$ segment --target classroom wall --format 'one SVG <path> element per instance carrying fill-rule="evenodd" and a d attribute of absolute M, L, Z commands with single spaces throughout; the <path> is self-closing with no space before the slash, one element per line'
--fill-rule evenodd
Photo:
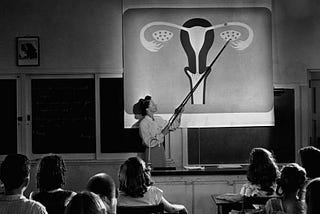
<path fill-rule="evenodd" d="M 0 74 L 60 73 L 123 73 L 122 42 L 122 12 L 129 8 L 140 7 L 217 7 L 232 6 L 237 7 L 260 6 L 272 9 L 273 29 L 273 78 L 274 84 L 292 86 L 298 89 L 299 95 L 299 102 L 296 110 L 298 117 L 298 140 L 301 146 L 308 144 L 308 135 L 309 131 L 307 69 L 314 69 L 320 67 L 319 53 L 320 43 L 319 37 L 320 31 L 318 7 L 315 0 L 302 1 L 296 0 L 263 0 L 259 1 L 249 0 L 220 0 L 216 1 L 204 0 L 199 1 L 185 0 L 107 0 L 76 0 L 60 1 L 48 0 L 44 1 L 38 0 L 27 1 L 23 0 L 1 0 L 0 5 L 0 24 L 1 28 L 0 41 Z M 120 162 L 67 162 L 68 167 L 67 178 L 67 187 L 78 191 L 83 188 L 87 179 L 92 174 L 99 171 L 107 171 L 117 180 L 117 172 Z M 16 67 L 15 37 L 19 36 L 25 36 L 34 35 L 40 37 L 40 46 L 41 54 L 39 67 Z M 178 166 L 182 166 L 182 153 L 184 149 L 182 143 L 183 135 L 181 129 L 172 138 L 176 143 L 171 147 L 173 158 Z M 28 191 L 35 189 L 35 184 L 33 180 Z M 33 163 L 32 177 L 35 178 L 35 163 Z"/>
<path fill-rule="evenodd" d="M 35 72 L 44 73 L 48 72 L 53 73 L 79 72 L 92 73 L 122 73 L 122 2 L 119 0 L 94 0 L 90 1 L 80 0 L 57 1 L 51 0 L 47 1 L 35 0 L 31 1 L 19 0 L 14 1 L 4 0 L 0 2 L 1 7 L 0 24 L 1 28 L 0 41 L 0 72 L 4 73 L 27 72 L 25 73 Z M 28 35 L 40 37 L 40 67 L 25 68 L 25 67 L 16 67 L 15 37 Z"/>

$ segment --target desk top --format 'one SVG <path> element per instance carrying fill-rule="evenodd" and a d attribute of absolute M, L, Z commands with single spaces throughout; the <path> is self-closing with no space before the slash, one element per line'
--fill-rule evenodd
<path fill-rule="evenodd" d="M 166 170 L 152 170 L 151 173 L 152 176 L 173 176 L 188 175 L 192 176 L 193 175 L 243 175 L 247 173 L 247 166 L 243 166 L 240 168 L 221 168 L 218 166 L 205 166 L 204 169 L 198 169 L 194 170 L 186 169 Z"/>
<path fill-rule="evenodd" d="M 211 195 L 211 197 L 217 206 L 218 205 L 228 204 L 235 203 L 242 203 L 243 201 L 243 196 L 239 194 L 225 193 L 227 194 L 215 194 Z"/>
<path fill-rule="evenodd" d="M 257 204 L 265 204 L 269 199 L 274 198 L 281 198 L 281 196 L 273 195 L 269 196 L 265 196 L 261 197 L 260 196 L 252 197 L 244 197 L 243 195 L 237 194 L 228 193 L 224 194 L 215 194 L 211 195 L 211 197 L 215 203 L 216 205 L 220 205 L 238 203 L 243 203 L 244 200 L 246 203 Z"/>

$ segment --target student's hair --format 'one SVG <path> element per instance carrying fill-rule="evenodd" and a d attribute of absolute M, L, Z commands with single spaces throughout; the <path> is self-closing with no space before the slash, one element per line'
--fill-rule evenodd
<path fill-rule="evenodd" d="M 281 175 L 279 179 L 277 181 L 277 188 L 276 192 L 279 196 L 280 195 L 286 194 L 291 192 L 295 192 L 299 190 L 303 187 L 306 180 L 306 174 L 305 169 L 298 164 L 296 163 L 291 163 L 284 166 L 281 171 Z"/>
<path fill-rule="evenodd" d="M 48 191 L 60 188 L 65 184 L 65 164 L 61 156 L 60 156 L 52 154 L 42 157 L 38 166 L 37 179 L 37 187 L 38 187 L 40 191 Z"/>
<path fill-rule="evenodd" d="M 307 186 L 306 189 L 306 196 L 307 214 L 319 214 L 320 212 L 319 194 L 320 192 L 320 177 L 312 180 L 310 182 Z"/>
<path fill-rule="evenodd" d="M 307 175 L 307 177 L 312 179 L 313 178 L 320 177 L 320 171 L 318 166 L 319 165 L 315 164 L 320 162 L 320 150 L 315 147 L 311 146 L 307 146 L 300 149 L 299 152 L 302 166 L 305 168 Z"/>
<path fill-rule="evenodd" d="M 147 190 L 148 186 L 152 186 L 153 182 L 150 175 L 149 169 L 145 167 L 145 164 L 143 160 L 138 157 L 131 157 L 125 161 L 120 167 L 119 176 L 119 184 L 120 182 L 119 190 L 123 192 L 127 195 L 133 197 L 143 197 L 144 194 Z"/>
<path fill-rule="evenodd" d="M 18 188 L 22 185 L 25 180 L 29 177 L 30 171 L 30 164 L 29 160 L 25 155 L 19 154 L 9 154 L 11 155 L 7 155 L 3 162 L 2 162 L 0 170 L 0 178 L 4 185 L 6 190 L 10 190 Z"/>
<path fill-rule="evenodd" d="M 146 110 L 149 106 L 151 99 L 152 99 L 151 96 L 147 95 L 144 99 L 141 99 L 139 100 L 141 113 L 143 116 L 147 115 L 147 111 Z"/>
<path fill-rule="evenodd" d="M 87 184 L 86 189 L 99 195 L 99 196 L 103 196 L 107 197 L 110 201 L 114 198 L 116 197 L 116 188 L 114 180 L 113 181 L 112 177 L 105 173 L 99 173 L 94 175 L 90 178 L 89 179 Z"/>
<path fill-rule="evenodd" d="M 247 179 L 253 184 L 255 184 L 260 185 L 261 189 L 262 190 L 270 192 L 273 192 L 272 187 L 279 175 L 279 170 L 275 160 L 271 152 L 264 148 L 253 148 L 250 154 L 249 161 L 249 167 L 247 173 Z"/>
<path fill-rule="evenodd" d="M 103 209 L 105 210 L 105 206 L 99 196 L 92 192 L 87 191 L 83 191 L 79 193 L 78 193 L 74 196 L 72 198 L 68 204 L 66 209 L 65 214 L 100 214 Z"/>

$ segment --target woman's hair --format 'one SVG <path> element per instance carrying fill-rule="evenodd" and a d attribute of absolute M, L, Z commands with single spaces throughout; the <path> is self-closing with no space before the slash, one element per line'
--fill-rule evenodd
<path fill-rule="evenodd" d="M 74 196 L 72 198 L 68 204 L 66 209 L 65 214 L 101 214 L 101 211 L 106 209 L 105 206 L 99 196 L 94 193 L 87 191 L 83 191 L 79 193 L 78 193 Z"/>
<path fill-rule="evenodd" d="M 141 99 L 139 100 L 141 113 L 143 116 L 147 115 L 146 109 L 148 108 L 151 100 L 151 96 L 147 95 L 144 99 Z"/>
<path fill-rule="evenodd" d="M 143 197 L 144 194 L 147 190 L 148 186 L 150 186 L 154 183 L 152 182 L 149 170 L 145 167 L 145 164 L 143 160 L 138 157 L 131 157 L 123 163 L 120 167 L 119 176 L 119 190 L 123 192 L 127 195 L 133 197 Z"/>
<path fill-rule="evenodd" d="M 60 188 L 65 184 L 65 177 L 64 177 L 66 169 L 65 168 L 65 164 L 61 156 L 51 154 L 43 157 L 42 158 L 38 166 L 37 179 L 37 187 L 38 187 L 40 191 L 48 191 Z"/>
<path fill-rule="evenodd" d="M 295 192 L 303 187 L 306 180 L 306 173 L 305 169 L 296 163 L 291 163 L 284 166 L 281 171 L 281 175 L 279 179 L 277 179 L 277 189 L 276 191 L 278 195 L 286 194 L 291 192 Z"/>
<path fill-rule="evenodd" d="M 269 192 L 273 192 L 272 187 L 279 175 L 279 170 L 275 160 L 271 152 L 266 149 L 262 148 L 253 148 L 250 154 L 249 161 L 249 167 L 247 173 L 247 179 L 253 184 L 260 185 L 261 190 L 263 190 Z"/>
<path fill-rule="evenodd" d="M 90 191 L 95 193 L 101 196 L 103 196 L 107 197 L 109 201 L 116 197 L 116 188 L 114 180 L 113 181 L 112 177 L 105 173 L 99 173 L 94 175 L 90 178 L 89 179 L 86 187 L 88 191 Z"/>
<path fill-rule="evenodd" d="M 309 184 L 307 185 L 306 190 L 306 200 L 307 210 L 307 214 L 319 214 L 320 212 L 319 194 L 320 192 L 320 178 L 316 178 L 312 180 L 311 180 Z"/>
<path fill-rule="evenodd" d="M 302 166 L 305 168 L 307 175 L 307 177 L 312 179 L 313 178 L 320 177 L 320 170 L 317 164 L 315 164 L 320 162 L 320 150 L 315 147 L 311 146 L 307 146 L 300 149 L 299 152 Z"/>

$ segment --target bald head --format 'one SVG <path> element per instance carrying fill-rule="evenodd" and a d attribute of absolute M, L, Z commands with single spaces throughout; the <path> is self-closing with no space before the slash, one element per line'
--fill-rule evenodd
<path fill-rule="evenodd" d="M 101 196 L 103 196 L 107 197 L 111 202 L 112 198 L 115 198 L 115 194 L 116 190 L 115 183 L 112 177 L 105 173 L 99 173 L 94 175 L 88 180 L 87 186 L 87 190 L 88 190 L 97 194 Z"/>

